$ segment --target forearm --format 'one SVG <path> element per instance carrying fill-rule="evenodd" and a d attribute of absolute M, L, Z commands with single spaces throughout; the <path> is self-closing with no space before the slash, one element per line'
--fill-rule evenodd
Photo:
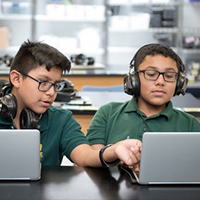
<path fill-rule="evenodd" d="M 102 166 L 100 161 L 99 158 L 99 150 L 95 150 L 91 148 L 91 146 L 84 144 L 76 147 L 72 152 L 70 156 L 73 162 L 79 166 L 83 166 L 84 167 L 88 166 L 93 167 L 100 167 Z"/>
<path fill-rule="evenodd" d="M 71 154 L 71 158 L 73 161 L 75 163 L 80 166 L 101 167 L 102 167 L 102 164 L 100 160 L 99 155 L 100 149 L 94 149 L 90 147 L 92 146 L 86 145 L 80 145 L 73 150 Z M 115 153 L 115 145 L 109 146 L 111 147 L 106 148 L 102 155 L 106 163 L 111 163 L 117 159 L 118 159 L 117 155 Z"/>
<path fill-rule="evenodd" d="M 115 144 L 108 146 L 104 147 L 103 145 L 98 145 L 99 148 L 93 148 L 87 144 L 83 144 L 76 147 L 72 152 L 70 156 L 74 163 L 75 163 L 80 166 L 88 166 L 95 167 L 108 166 L 106 167 L 115 165 L 113 164 L 118 164 L 120 159 L 123 163 L 124 163 L 129 166 L 134 166 L 138 164 L 139 164 L 140 160 L 141 146 L 141 142 L 138 140 L 133 140 L 129 139 L 127 140 L 121 141 Z"/>

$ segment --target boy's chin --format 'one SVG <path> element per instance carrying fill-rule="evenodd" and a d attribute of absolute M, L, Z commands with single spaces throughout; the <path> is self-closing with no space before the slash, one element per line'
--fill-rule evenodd
<path fill-rule="evenodd" d="M 48 108 L 47 109 L 43 109 L 33 110 L 33 112 L 40 115 L 45 113 L 46 112 Z"/>

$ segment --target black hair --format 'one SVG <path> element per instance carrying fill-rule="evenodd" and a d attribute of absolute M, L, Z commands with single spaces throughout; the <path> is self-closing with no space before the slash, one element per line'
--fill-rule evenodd
<path fill-rule="evenodd" d="M 177 66 L 179 71 L 181 71 L 181 67 L 183 64 L 181 58 L 173 51 L 171 47 L 160 44 L 152 43 L 153 44 L 149 44 L 142 47 L 138 50 L 133 59 L 131 62 L 131 66 L 132 65 L 134 65 L 134 70 L 136 71 L 141 63 L 144 61 L 145 57 L 149 55 L 150 56 L 160 55 L 171 58 L 172 59 L 176 62 Z M 135 63 L 133 64 L 132 63 L 133 61 Z"/>
<path fill-rule="evenodd" d="M 68 58 L 63 54 L 55 48 L 47 44 L 40 42 L 32 42 L 28 40 L 28 41 L 23 43 L 18 51 L 11 64 L 11 66 L 10 71 L 15 70 L 16 70 L 23 73 L 28 74 L 31 70 L 44 65 L 49 72 L 52 67 L 54 67 L 58 68 L 62 70 L 62 72 L 66 72 L 66 69 L 69 73 L 71 66 L 71 64 Z"/>

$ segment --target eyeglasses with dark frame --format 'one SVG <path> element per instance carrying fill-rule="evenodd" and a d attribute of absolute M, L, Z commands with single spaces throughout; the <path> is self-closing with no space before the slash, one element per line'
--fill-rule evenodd
<path fill-rule="evenodd" d="M 151 69 L 147 69 L 145 70 L 139 70 L 135 71 L 138 73 L 142 73 L 144 74 L 144 78 L 151 81 L 155 81 L 160 77 L 158 76 L 162 75 L 165 81 L 168 82 L 176 82 L 177 80 L 178 74 L 180 73 L 170 71 L 164 72 L 160 72 L 156 70 Z"/>
<path fill-rule="evenodd" d="M 55 83 L 47 82 L 49 81 L 38 80 L 27 74 L 20 72 L 22 75 L 28 77 L 37 82 L 38 82 L 39 86 L 38 84 L 38 90 L 43 92 L 47 92 L 53 85 L 54 87 L 55 92 L 57 92 L 62 91 L 65 85 L 65 82 L 63 81 Z"/>

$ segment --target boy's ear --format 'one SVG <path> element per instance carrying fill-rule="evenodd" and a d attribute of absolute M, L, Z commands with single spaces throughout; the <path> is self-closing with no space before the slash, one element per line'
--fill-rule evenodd
<path fill-rule="evenodd" d="M 18 88 L 20 84 L 21 79 L 21 75 L 18 71 L 14 70 L 13 69 L 10 73 L 10 81 L 14 87 Z"/>

